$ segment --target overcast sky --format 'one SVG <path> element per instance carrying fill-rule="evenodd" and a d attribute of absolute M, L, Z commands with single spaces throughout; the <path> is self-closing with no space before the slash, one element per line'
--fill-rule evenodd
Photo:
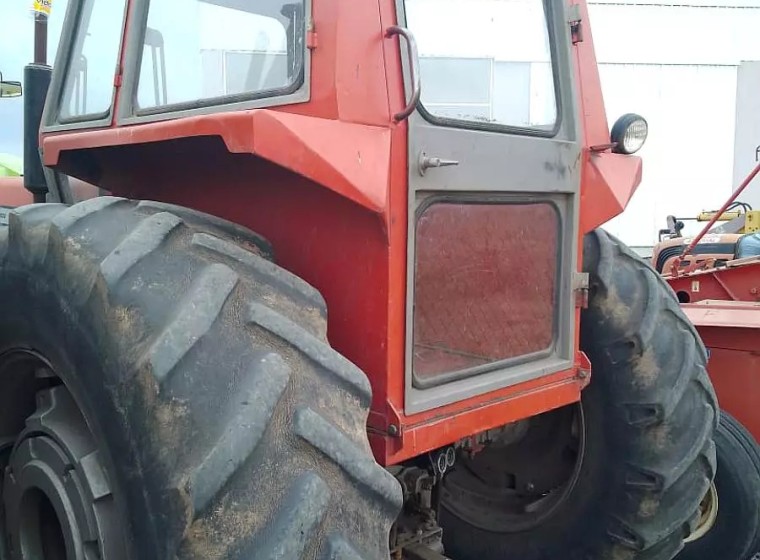
<path fill-rule="evenodd" d="M 31 1 L 23 0 L 1 0 L 0 5 L 0 71 L 6 80 L 23 80 L 23 67 L 33 59 L 33 18 L 30 11 Z M 8 153 L 21 156 L 22 148 L 23 121 L 22 114 L 23 98 L 12 98 L 10 99 L 0 99 L 0 153 Z M 51 65 L 55 55 L 68 0 L 55 0 L 49 23 L 49 39 L 48 60 Z"/>

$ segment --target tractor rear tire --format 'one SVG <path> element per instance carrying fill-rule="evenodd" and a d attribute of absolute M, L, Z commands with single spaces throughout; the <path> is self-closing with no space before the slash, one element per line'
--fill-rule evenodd
<path fill-rule="evenodd" d="M 706 352 L 698 336 L 679 307 L 672 291 L 649 265 L 608 234 L 597 230 L 584 239 L 584 268 L 590 275 L 589 307 L 582 312 L 581 346 L 592 363 L 591 383 L 582 393 L 585 444 L 577 477 L 558 491 L 567 495 L 542 522 L 527 527 L 494 527 L 495 512 L 488 513 L 501 489 L 484 487 L 479 498 L 472 491 L 480 482 L 471 480 L 469 488 L 447 491 L 447 485 L 457 484 L 457 469 L 443 480 L 441 523 L 446 554 L 460 560 L 669 560 L 675 557 L 696 520 L 699 505 L 715 474 L 715 453 L 713 434 L 717 422 L 715 394 L 705 371 Z M 467 506 L 452 502 L 457 496 L 470 496 Z M 520 442 L 516 442 L 513 453 L 520 453 Z M 535 469 L 542 469 L 538 458 Z"/>
<path fill-rule="evenodd" d="M 716 558 L 723 560 L 746 560 L 757 551 L 758 535 L 760 531 L 760 453 L 757 443 L 744 426 L 723 410 L 715 437 L 717 456 L 717 472 L 714 481 L 717 499 L 717 516 L 713 516 L 714 524 L 704 536 L 686 544 L 683 551 L 678 555 L 677 560 L 700 560 Z"/>
<path fill-rule="evenodd" d="M 0 230 L 0 474 L 6 465 L 0 495 L 2 531 L 12 559 L 31 557 L 114 560 L 137 559 L 389 559 L 389 530 L 402 504 L 400 485 L 372 457 L 365 428 L 372 391 L 366 376 L 327 344 L 325 302 L 314 288 L 267 260 L 268 244 L 247 229 L 190 210 L 157 203 L 100 197 L 73 206 L 42 204 L 18 208 Z"/>

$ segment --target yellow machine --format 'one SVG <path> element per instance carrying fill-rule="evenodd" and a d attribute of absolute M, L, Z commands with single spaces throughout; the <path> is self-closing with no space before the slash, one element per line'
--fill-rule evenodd
<path fill-rule="evenodd" d="M 743 234 L 756 232 L 760 230 L 760 210 L 750 210 L 745 212 L 734 211 L 723 213 L 718 219 L 718 221 L 730 223 L 723 225 L 736 227 L 735 233 Z M 716 212 L 702 212 L 697 216 L 696 221 L 701 222 L 708 222 L 715 216 Z M 720 226 L 712 231 L 717 231 L 725 226 Z"/>
<path fill-rule="evenodd" d="M 717 266 L 739 257 L 741 241 L 745 236 L 760 232 L 760 210 L 753 210 L 748 204 L 736 202 L 717 218 L 720 223 L 710 230 L 689 255 L 681 260 L 678 266 L 682 268 L 694 265 L 708 267 Z M 685 226 L 684 221 L 709 222 L 716 216 L 717 211 L 703 211 L 693 218 L 678 218 L 668 215 L 666 228 L 659 231 L 659 242 L 653 249 L 652 263 L 658 272 L 668 271 L 674 260 L 679 258 L 692 239 L 683 236 L 682 231 Z"/>

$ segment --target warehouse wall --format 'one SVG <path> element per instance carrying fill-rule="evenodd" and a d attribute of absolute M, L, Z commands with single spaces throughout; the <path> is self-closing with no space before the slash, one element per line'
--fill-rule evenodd
<path fill-rule="evenodd" d="M 733 153 L 736 69 L 732 66 L 687 65 L 679 66 L 636 64 L 601 64 L 600 71 L 610 125 L 620 115 L 631 110 L 646 117 L 650 126 L 650 135 L 647 143 L 640 153 L 644 161 L 643 181 L 625 213 L 605 226 L 631 245 L 650 245 L 656 240 L 656 232 L 665 226 L 665 216 L 672 214 L 682 217 L 692 216 L 702 210 L 718 208 L 731 192 Z"/>
<path fill-rule="evenodd" d="M 760 59 L 760 0 L 714 0 L 667 5 L 652 2 L 595 0 L 589 6 L 608 115 L 611 124 L 617 116 L 628 111 L 638 112 L 647 117 L 651 126 L 649 142 L 641 153 L 644 159 L 644 180 L 627 211 L 606 227 L 632 245 L 652 245 L 668 214 L 691 216 L 704 209 L 717 209 L 732 191 L 732 180 L 737 66 L 743 60 Z M 752 187 L 760 192 L 760 181 Z"/>

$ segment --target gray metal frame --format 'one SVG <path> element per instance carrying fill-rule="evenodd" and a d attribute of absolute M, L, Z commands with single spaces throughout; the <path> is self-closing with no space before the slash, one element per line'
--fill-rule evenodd
<path fill-rule="evenodd" d="M 580 181 L 581 135 L 574 111 L 577 107 L 568 16 L 563 0 L 545 0 L 554 65 L 557 108 L 557 122 L 554 130 L 528 129 L 429 118 L 421 103 L 409 118 L 409 197 L 405 381 L 405 414 L 413 414 L 551 374 L 573 366 L 575 349 L 575 304 L 573 281 L 577 259 L 578 220 Z M 559 212 L 561 253 L 557 279 L 559 285 L 556 340 L 551 351 L 499 362 L 455 376 L 447 382 L 435 385 L 415 383 L 412 369 L 416 217 L 419 208 L 431 198 L 442 195 L 487 201 L 498 198 L 507 202 L 530 201 L 546 201 L 555 205 Z M 423 156 L 439 159 L 447 165 L 420 170 L 418 163 Z M 411 93 L 409 62 L 405 55 L 402 60 L 408 97 Z M 404 0 L 396 0 L 399 22 L 406 23 Z"/>
<path fill-rule="evenodd" d="M 311 66 L 311 51 L 304 42 L 303 65 L 303 79 L 297 89 L 291 93 L 276 93 L 270 96 L 240 101 L 233 100 L 229 97 L 220 97 L 201 107 L 178 109 L 172 106 L 167 106 L 149 114 L 137 115 L 134 103 L 140 71 L 139 64 L 143 50 L 142 39 L 144 28 L 142 22 L 146 21 L 149 0 L 134 0 L 131 6 L 130 21 L 137 22 L 130 25 L 126 36 L 128 46 L 122 76 L 122 83 L 116 122 L 121 125 L 167 120 L 190 116 L 268 107 L 307 102 L 310 98 Z M 42 120 L 44 132 L 90 128 L 108 127 L 112 123 L 116 88 L 114 88 L 111 105 L 107 116 L 74 122 L 60 122 L 58 118 L 65 72 L 54 72 Z M 68 7 L 55 64 L 57 68 L 62 68 L 69 63 L 78 18 L 74 17 L 84 0 L 71 0 Z M 305 26 L 308 31 L 312 24 L 312 0 L 304 0 L 305 8 Z M 120 53 L 123 46 L 120 42 Z"/>

